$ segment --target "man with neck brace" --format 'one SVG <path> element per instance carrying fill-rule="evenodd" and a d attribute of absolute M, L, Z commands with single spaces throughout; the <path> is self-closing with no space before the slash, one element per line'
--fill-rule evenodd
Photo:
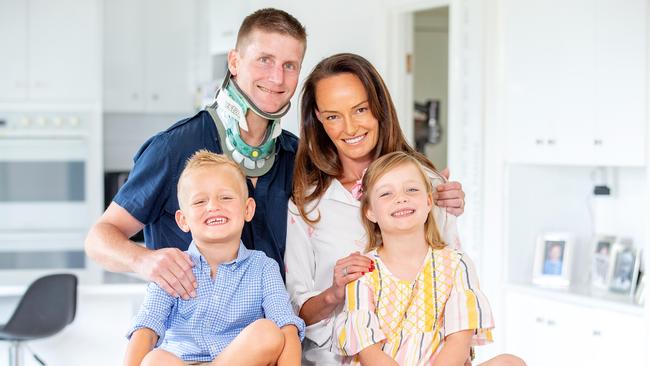
<path fill-rule="evenodd" d="M 187 299 L 196 295 L 196 282 L 191 269 L 192 263 L 186 251 L 192 238 L 177 227 L 174 216 L 177 209 L 176 187 L 179 176 L 187 159 L 197 150 L 204 149 L 226 155 L 241 165 L 248 177 L 249 195 L 255 199 L 257 207 L 253 220 L 245 225 L 241 238 L 246 247 L 263 251 L 277 262 L 284 278 L 284 257 L 288 200 L 292 191 L 293 166 L 298 143 L 296 136 L 281 128 L 280 119 L 290 108 L 289 101 L 296 89 L 306 46 L 306 30 L 294 17 L 283 11 L 275 9 L 261 9 L 245 18 L 238 33 L 236 48 L 230 51 L 228 57 L 228 73 L 212 106 L 187 119 L 182 120 L 146 141 L 134 158 L 134 166 L 128 179 L 100 219 L 91 229 L 86 240 L 86 253 L 109 271 L 124 272 L 135 272 L 158 285 L 172 295 Z M 142 247 L 128 238 L 144 228 L 146 247 Z"/>

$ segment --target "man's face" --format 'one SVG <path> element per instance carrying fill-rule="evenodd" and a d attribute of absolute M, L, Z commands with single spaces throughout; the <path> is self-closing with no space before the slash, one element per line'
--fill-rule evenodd
<path fill-rule="evenodd" d="M 229 68 L 238 85 L 249 98 L 263 111 L 269 113 L 275 113 L 287 104 L 294 93 L 297 86 L 301 65 L 304 54 L 304 43 L 290 36 L 277 33 L 269 33 L 255 29 L 242 43 L 240 49 L 231 51 L 228 58 Z"/>

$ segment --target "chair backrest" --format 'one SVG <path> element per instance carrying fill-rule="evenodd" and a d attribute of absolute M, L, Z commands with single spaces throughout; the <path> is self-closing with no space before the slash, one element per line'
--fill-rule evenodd
<path fill-rule="evenodd" d="M 24 294 L 10 319 L 5 325 L 3 331 L 11 334 L 18 339 L 35 339 L 54 335 L 73 321 L 76 313 L 77 297 L 77 276 L 70 274 L 56 274 L 42 277 L 33 282 Z"/>

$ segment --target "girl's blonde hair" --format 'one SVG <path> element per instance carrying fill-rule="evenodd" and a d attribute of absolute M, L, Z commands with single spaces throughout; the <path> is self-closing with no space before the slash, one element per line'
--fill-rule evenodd
<path fill-rule="evenodd" d="M 418 153 L 409 153 L 401 151 L 397 151 L 384 155 L 372 163 L 366 171 L 362 181 L 362 189 L 363 195 L 361 199 L 361 219 L 368 237 L 367 251 L 379 248 L 382 244 L 381 230 L 378 224 L 371 221 L 365 216 L 370 206 L 370 192 L 379 179 L 394 168 L 407 164 L 413 164 L 417 169 L 426 187 L 427 195 L 433 199 L 433 187 L 427 173 L 420 160 L 427 158 Z M 432 209 L 428 214 L 425 224 L 425 239 L 428 245 L 435 249 L 443 248 L 446 244 L 442 239 L 435 220 Z"/>

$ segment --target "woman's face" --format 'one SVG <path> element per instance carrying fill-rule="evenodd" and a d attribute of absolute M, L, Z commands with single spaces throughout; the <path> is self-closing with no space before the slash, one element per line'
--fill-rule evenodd
<path fill-rule="evenodd" d="M 366 91 L 360 79 L 355 75 L 348 73 L 343 73 L 320 80 L 316 85 L 315 91 L 317 108 L 316 114 L 325 131 L 336 147 L 340 158 L 358 161 L 371 161 L 379 136 L 379 125 L 377 120 L 371 113 Z"/>

